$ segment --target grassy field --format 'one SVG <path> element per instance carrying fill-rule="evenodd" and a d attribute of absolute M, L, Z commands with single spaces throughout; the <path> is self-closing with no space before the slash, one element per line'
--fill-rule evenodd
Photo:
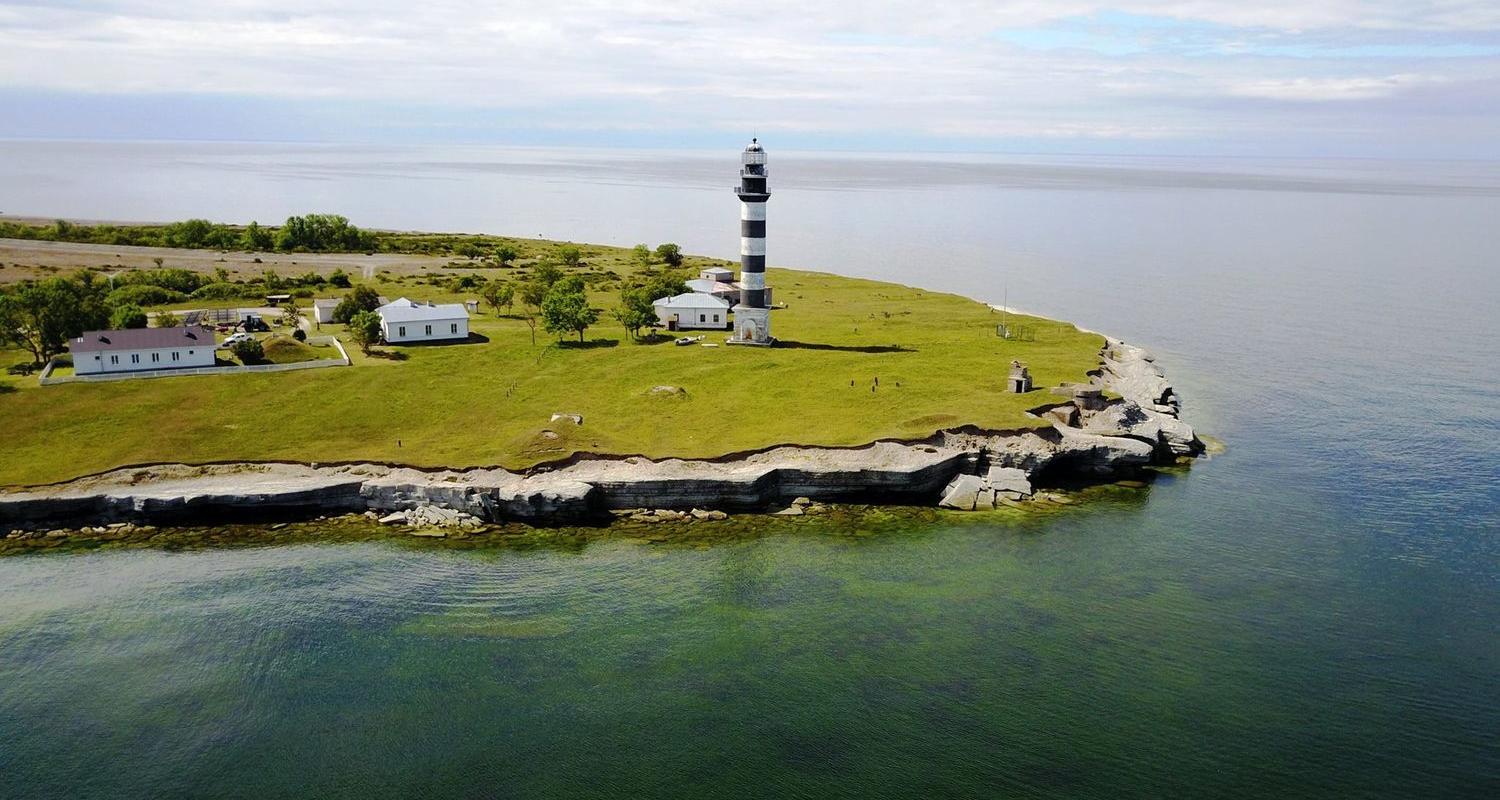
<path fill-rule="evenodd" d="M 963 297 L 812 272 L 771 269 L 767 279 L 786 308 L 773 311 L 772 327 L 782 344 L 772 348 L 632 343 L 606 313 L 583 346 L 561 345 L 539 329 L 535 346 L 525 321 L 488 312 L 472 319 L 475 343 L 389 347 L 368 358 L 346 341 L 354 368 L 37 387 L 35 378 L 0 377 L 0 416 L 6 421 L 0 456 L 0 485 L 42 484 L 134 463 L 247 459 L 326 461 L 370 459 L 430 466 L 501 465 L 517 469 L 578 452 L 706 457 L 783 443 L 854 445 L 885 437 L 915 437 L 968 422 L 993 429 L 1035 426 L 1023 411 L 1051 400 L 1044 387 L 1085 379 L 1103 340 L 1063 322 L 1011 317 L 1032 327 L 1034 341 L 1003 340 L 994 333 L 1001 314 Z M 376 286 L 384 295 L 448 301 L 463 297 L 429 285 L 427 275 L 387 276 Z M 1003 384 L 1012 357 L 1029 363 L 1039 390 L 1026 395 L 1007 394 Z M 583 414 L 584 425 L 549 421 L 554 412 Z M 613 309 L 618 297 L 612 290 L 594 295 L 594 305 Z M 614 269 L 605 258 L 590 258 L 593 272 Z M 23 360 L 18 351 L 0 352 L 0 365 Z M 658 386 L 680 387 L 685 393 L 652 392 Z M 708 342 L 721 342 L 727 334 L 708 332 Z M 341 333 L 335 325 L 313 333 Z"/>

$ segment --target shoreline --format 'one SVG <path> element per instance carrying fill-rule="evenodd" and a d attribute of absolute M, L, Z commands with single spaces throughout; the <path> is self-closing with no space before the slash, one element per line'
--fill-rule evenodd
<path fill-rule="evenodd" d="M 55 484 L 0 493 L 0 529 L 7 538 L 35 538 L 60 525 L 151 525 L 185 520 L 371 513 L 414 528 L 449 527 L 505 522 L 556 524 L 624 516 L 645 522 L 670 520 L 679 514 L 771 511 L 795 516 L 808 504 L 863 502 L 973 510 L 1020 504 L 1039 495 L 1039 488 L 1082 477 L 1100 480 L 1202 454 L 1205 445 L 1180 417 L 1177 394 L 1148 351 L 1107 336 L 1089 383 L 1055 388 L 1059 402 L 1035 409 L 1049 427 L 994 432 L 961 427 L 911 441 L 883 440 L 855 447 L 782 446 L 706 459 L 587 455 L 518 472 L 498 468 L 428 469 L 365 462 L 334 465 L 298 463 L 236 462 L 208 465 L 164 464 L 120 468 Z"/>

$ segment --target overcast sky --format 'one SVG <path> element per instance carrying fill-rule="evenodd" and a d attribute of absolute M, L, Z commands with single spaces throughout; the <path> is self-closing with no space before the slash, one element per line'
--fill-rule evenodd
<path fill-rule="evenodd" d="M 1500 157 L 1500 0 L 1199 0 L 1111 4 L 1072 0 L 878 2 L 753 0 L 482 2 L 431 0 L 224 0 L 200 4 L 171 0 L 0 0 L 0 136 L 407 142 L 471 142 L 717 147 L 757 134 L 787 148 Z"/>

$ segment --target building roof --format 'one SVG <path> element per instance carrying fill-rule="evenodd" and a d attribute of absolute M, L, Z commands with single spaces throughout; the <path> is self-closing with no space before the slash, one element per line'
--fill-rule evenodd
<path fill-rule="evenodd" d="M 700 275 L 728 276 L 732 276 L 732 271 L 723 267 L 710 267 L 700 270 Z"/>
<path fill-rule="evenodd" d="M 155 349 L 200 345 L 214 348 L 216 341 L 213 332 L 202 326 L 149 328 L 97 331 L 87 331 L 69 343 L 70 352 L 90 352 Z"/>
<path fill-rule="evenodd" d="M 740 288 L 737 284 L 700 278 L 691 280 L 685 282 L 690 291 L 700 293 L 727 294 L 738 292 Z"/>
<path fill-rule="evenodd" d="M 387 322 L 416 322 L 454 319 L 459 318 L 467 319 L 469 315 L 463 304 L 434 304 L 430 302 L 418 302 L 402 297 L 376 309 L 377 313 Z"/>
<path fill-rule="evenodd" d="M 336 308 L 340 301 L 341 300 L 336 298 L 334 299 L 317 299 L 313 300 L 312 305 L 316 308 Z"/>
<path fill-rule="evenodd" d="M 653 305 L 658 307 L 681 308 L 703 308 L 726 309 L 730 308 L 730 304 L 726 299 L 703 293 L 689 292 L 666 298 L 662 298 L 654 301 Z"/>

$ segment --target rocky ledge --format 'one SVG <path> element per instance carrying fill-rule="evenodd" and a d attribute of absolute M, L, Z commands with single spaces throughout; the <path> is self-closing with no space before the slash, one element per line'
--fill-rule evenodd
<path fill-rule="evenodd" d="M 21 532 L 58 524 L 141 523 L 215 517 L 365 511 L 400 514 L 389 521 L 415 525 L 465 524 L 468 520 L 558 522 L 606 516 L 777 510 L 833 501 L 928 504 L 971 510 L 1021 502 L 1035 494 L 1033 487 L 1078 474 L 1105 476 L 1201 453 L 1204 445 L 1179 417 L 1179 398 L 1146 350 L 1109 338 L 1090 382 L 1053 389 L 1067 399 L 1033 410 L 1049 426 L 1015 431 L 947 430 L 921 440 L 888 440 L 851 448 L 784 446 L 726 458 L 704 460 L 586 457 L 521 473 L 495 468 L 431 470 L 380 464 L 319 465 L 275 463 L 200 465 L 167 464 L 122 469 L 61 484 L 0 494 L 0 525 Z"/>

